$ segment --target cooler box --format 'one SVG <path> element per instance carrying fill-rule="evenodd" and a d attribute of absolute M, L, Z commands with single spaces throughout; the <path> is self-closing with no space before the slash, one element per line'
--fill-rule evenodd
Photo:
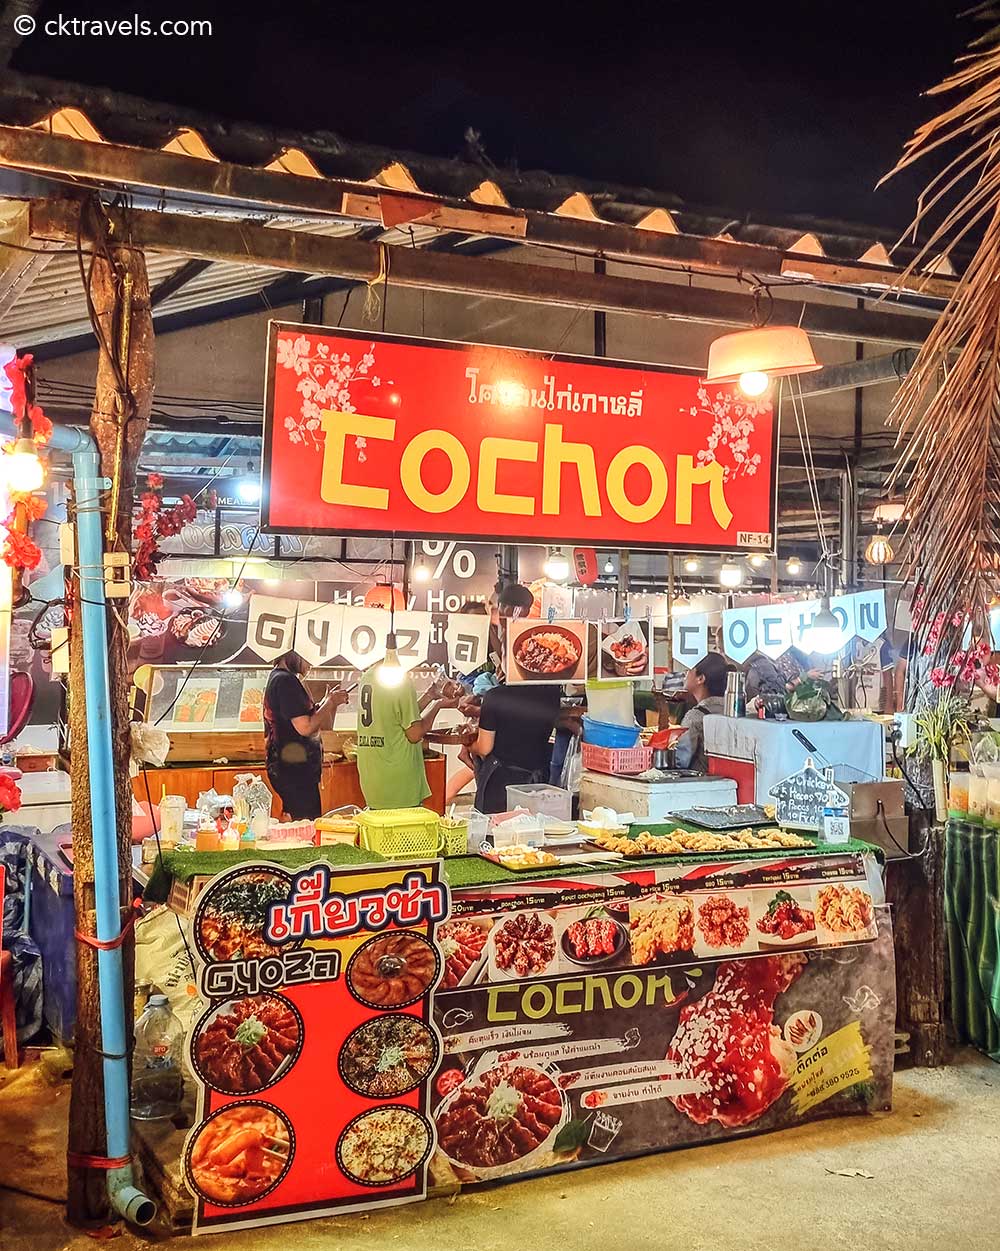
<path fill-rule="evenodd" d="M 736 803 L 736 783 L 728 779 L 700 776 L 660 782 L 647 782 L 586 771 L 582 774 L 580 788 L 580 812 L 602 806 L 624 813 L 633 812 L 638 820 L 655 821 L 674 812 L 694 807 L 725 807 Z"/>

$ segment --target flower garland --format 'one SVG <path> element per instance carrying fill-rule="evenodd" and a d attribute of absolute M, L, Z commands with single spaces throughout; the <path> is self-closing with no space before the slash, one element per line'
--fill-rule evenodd
<path fill-rule="evenodd" d="M 152 473 L 147 476 L 147 489 L 140 495 L 140 514 L 135 526 L 134 535 L 137 545 L 134 558 L 134 574 L 137 581 L 146 581 L 155 576 L 162 554 L 159 548 L 159 541 L 163 538 L 177 536 L 186 523 L 193 521 L 197 514 L 197 506 L 190 495 L 185 494 L 180 501 L 168 507 L 164 505 L 162 497 L 163 478 L 161 474 Z"/>
<path fill-rule="evenodd" d="M 22 803 L 22 795 L 15 781 L 8 774 L 0 774 L 0 813 L 8 812 L 12 813 L 18 811 Z"/>
<path fill-rule="evenodd" d="M 11 492 L 9 498 L 11 507 L 8 515 L 0 520 L 0 524 L 7 530 L 0 554 L 0 559 L 15 571 L 34 570 L 41 561 L 41 548 L 27 533 L 28 526 L 45 515 L 47 505 L 44 498 L 28 492 Z M 27 353 L 8 362 L 3 368 L 11 384 L 11 407 L 16 420 L 21 421 L 26 415 L 31 426 L 33 442 L 40 447 L 48 443 L 52 436 L 52 424 L 39 405 L 28 402 L 28 375 L 33 366 L 33 354 Z M 4 445 L 5 452 L 13 448 L 12 442 Z"/>

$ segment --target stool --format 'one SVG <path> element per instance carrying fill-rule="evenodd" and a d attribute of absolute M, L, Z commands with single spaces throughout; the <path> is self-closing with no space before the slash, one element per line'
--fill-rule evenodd
<path fill-rule="evenodd" d="M 11 952 L 4 950 L 0 952 L 0 1019 L 4 1048 L 6 1069 L 17 1069 L 19 1065 L 15 1010 L 13 958 Z"/>

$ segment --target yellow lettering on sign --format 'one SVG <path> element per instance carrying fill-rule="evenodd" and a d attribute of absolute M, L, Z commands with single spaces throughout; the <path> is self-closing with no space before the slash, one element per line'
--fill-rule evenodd
<path fill-rule="evenodd" d="M 601 516 L 601 507 L 594 450 L 586 444 L 563 441 L 563 424 L 551 424 L 545 426 L 543 463 L 542 513 L 556 515 L 561 512 L 561 485 L 562 469 L 564 465 L 575 465 L 584 513 L 588 516 Z"/>
<path fill-rule="evenodd" d="M 400 481 L 407 498 L 417 507 L 428 513 L 443 513 L 456 507 L 465 495 L 471 480 L 471 466 L 467 452 L 456 436 L 444 430 L 430 429 L 417 434 L 406 447 L 400 460 Z M 449 459 L 451 471 L 450 483 L 438 495 L 428 491 L 424 485 L 421 473 L 423 461 L 426 455 L 433 450 L 442 450 Z"/>
<path fill-rule="evenodd" d="M 500 997 L 507 997 L 512 993 L 519 994 L 519 987 L 502 987 L 489 987 L 487 993 L 488 1002 L 487 1011 L 487 1019 L 492 1022 L 512 1022 L 517 1020 L 518 1013 L 516 1008 L 501 1010 L 500 1005 Z"/>
<path fill-rule="evenodd" d="M 480 450 L 477 490 L 477 504 L 482 511 L 528 516 L 534 515 L 535 502 L 533 497 L 498 492 L 496 483 L 498 463 L 502 460 L 536 462 L 538 457 L 538 444 L 530 441 L 495 437 L 483 438 Z"/>
<path fill-rule="evenodd" d="M 723 530 L 729 529 L 733 519 L 733 514 L 728 505 L 725 494 L 725 476 L 723 466 L 715 460 L 695 467 L 692 455 L 677 456 L 676 507 L 676 524 L 687 525 L 692 524 L 692 499 L 694 486 L 708 484 L 710 506 L 714 519 Z"/>
<path fill-rule="evenodd" d="M 526 989 L 523 996 L 521 1006 L 523 1014 L 530 1019 L 539 1020 L 545 1017 L 552 1011 L 553 1003 L 552 991 L 546 983 L 536 983 Z"/>
<path fill-rule="evenodd" d="M 361 414 L 327 410 L 321 414 L 321 425 L 326 435 L 324 447 L 320 493 L 324 502 L 352 507 L 387 510 L 389 501 L 389 489 L 348 483 L 344 481 L 344 459 L 347 436 L 362 436 L 367 439 L 390 440 L 394 438 L 396 424 L 394 419 L 373 417 Z"/>
<path fill-rule="evenodd" d="M 638 524 L 650 521 L 659 514 L 666 500 L 668 492 L 668 479 L 665 467 L 661 459 L 652 449 L 638 445 L 631 445 L 618 452 L 609 465 L 607 476 L 607 490 L 609 501 L 616 512 L 623 520 Z M 633 465 L 641 465 L 646 468 L 650 476 L 650 486 L 647 498 L 641 503 L 634 503 L 626 494 L 624 484 L 627 472 Z"/>
<path fill-rule="evenodd" d="M 578 980 L 561 979 L 556 983 L 555 994 L 555 1010 L 558 1015 L 581 1013 L 582 1005 L 577 998 L 569 997 L 579 995 L 582 983 Z"/>
<path fill-rule="evenodd" d="M 853 1022 L 826 1037 L 799 1059 L 791 1081 L 793 1092 L 792 1098 L 795 1112 L 801 1114 L 844 1090 L 872 1079 L 873 1073 L 870 1061 L 871 1048 L 865 1043 L 858 1020 Z"/>

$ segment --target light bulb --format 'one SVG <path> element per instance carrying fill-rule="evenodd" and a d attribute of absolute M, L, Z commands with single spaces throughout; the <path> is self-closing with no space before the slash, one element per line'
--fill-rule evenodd
<path fill-rule="evenodd" d="M 739 388 L 747 397 L 756 397 L 764 393 L 770 383 L 767 373 L 759 371 L 749 371 L 741 374 L 738 381 Z"/>
<path fill-rule="evenodd" d="M 811 623 L 805 641 L 812 651 L 826 655 L 831 654 L 839 650 L 842 638 L 841 626 L 830 607 L 829 597 L 824 597 L 821 602 L 821 608 Z"/>
<path fill-rule="evenodd" d="M 743 572 L 739 565 L 731 561 L 727 561 L 720 567 L 719 578 L 719 582 L 721 586 L 728 588 L 735 588 L 741 585 L 743 578 Z"/>
<path fill-rule="evenodd" d="M 700 569 L 700 560 L 695 557 L 689 557 L 684 562 L 684 571 L 691 574 L 697 573 Z"/>
<path fill-rule="evenodd" d="M 570 567 L 568 558 L 562 548 L 552 548 L 544 566 L 544 573 L 549 579 L 559 582 L 564 581 L 569 577 Z"/>
<path fill-rule="evenodd" d="M 798 557 L 792 556 L 786 563 L 786 572 L 792 576 L 798 576 L 802 571 L 802 564 Z"/>
<path fill-rule="evenodd" d="M 245 504 L 251 505 L 259 503 L 261 498 L 261 490 L 260 483 L 254 479 L 241 479 L 237 486 L 237 496 L 240 501 Z"/>
<path fill-rule="evenodd" d="M 230 609 L 238 609 L 244 602 L 244 596 L 237 588 L 231 587 L 223 594 L 223 602 L 224 606 Z"/>
<path fill-rule="evenodd" d="M 612 559 L 608 558 L 604 566 L 604 573 L 607 575 L 613 575 L 615 570 L 614 569 L 614 565 Z"/>
<path fill-rule="evenodd" d="M 767 563 L 769 558 L 765 555 L 760 553 L 756 553 L 748 556 L 748 562 L 753 569 L 762 569 Z"/>
<path fill-rule="evenodd" d="M 685 596 L 681 596 L 676 599 L 672 605 L 670 610 L 672 616 L 684 615 L 693 611 L 693 606 L 690 600 Z"/>
<path fill-rule="evenodd" d="M 4 458 L 3 465 L 8 487 L 13 492 L 26 493 L 38 490 L 44 483 L 44 470 L 32 440 L 27 438 L 20 438 L 15 442 L 13 452 Z"/>
<path fill-rule="evenodd" d="M 395 633 L 388 633 L 385 657 L 378 665 L 376 671 L 376 679 L 381 686 L 392 689 L 398 687 L 403 683 L 406 673 L 399 661 Z"/>
<path fill-rule="evenodd" d="M 416 564 L 413 571 L 413 580 L 418 583 L 426 583 L 430 581 L 431 577 L 431 572 L 429 568 L 421 557 Z"/>

